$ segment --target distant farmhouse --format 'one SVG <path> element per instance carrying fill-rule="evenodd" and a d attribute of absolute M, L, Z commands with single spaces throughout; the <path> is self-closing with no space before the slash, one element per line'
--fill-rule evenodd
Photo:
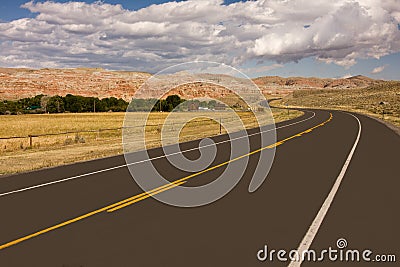
<path fill-rule="evenodd" d="M 199 103 L 197 102 L 191 102 L 188 107 L 188 111 L 198 111 L 199 109 Z"/>

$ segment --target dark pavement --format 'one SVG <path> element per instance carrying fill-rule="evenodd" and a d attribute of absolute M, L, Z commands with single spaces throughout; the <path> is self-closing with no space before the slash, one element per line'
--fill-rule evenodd
<path fill-rule="evenodd" d="M 333 119 L 328 123 L 304 135 L 292 139 L 277 147 L 274 163 L 263 185 L 254 193 L 248 193 L 249 183 L 258 159 L 258 154 L 250 155 L 248 166 L 239 184 L 228 194 L 217 202 L 197 208 L 179 208 L 166 205 L 149 198 L 112 213 L 102 212 L 6 248 L 0 250 L 0 267 L 60 267 L 97 266 L 101 267 L 140 266 L 287 266 L 289 262 L 259 262 L 255 254 L 266 244 L 271 249 L 297 249 L 333 185 L 355 141 L 358 131 L 357 119 L 343 112 L 332 111 Z M 398 263 L 304 262 L 302 266 L 349 266 L 397 266 L 400 259 L 399 231 L 400 219 L 399 207 L 400 199 L 399 158 L 400 136 L 375 120 L 357 114 L 362 126 L 361 138 L 342 183 L 311 247 L 318 250 L 336 246 L 336 239 L 346 238 L 351 248 L 369 249 L 382 254 L 396 254 Z M 121 167 L 76 179 L 12 194 L 0 196 L 0 246 L 9 242 L 99 209 L 142 192 L 132 179 L 122 156 L 109 158 L 17 175 L 0 178 L 0 194 L 15 190 L 117 166 Z M 326 121 L 331 112 L 314 110 L 297 119 L 277 124 L 278 127 L 309 118 L 304 122 L 277 129 L 277 141 L 282 140 Z M 188 175 L 170 165 L 164 157 L 153 162 L 168 180 L 173 181 Z M 218 178 L 224 167 L 200 175 L 188 181 L 185 186 L 204 184 Z M 218 144 L 218 154 L 212 165 L 216 165 L 229 159 L 229 143 Z M 259 148 L 259 140 L 256 135 L 250 137 L 252 151 Z M 187 148 L 198 146 L 198 140 L 181 145 Z M 184 154 L 189 158 L 196 158 L 198 151 L 191 151 Z M 150 154 L 157 156 L 162 153 L 160 149 L 154 149 Z M 223 140 L 228 136 L 217 136 L 215 140 Z"/>

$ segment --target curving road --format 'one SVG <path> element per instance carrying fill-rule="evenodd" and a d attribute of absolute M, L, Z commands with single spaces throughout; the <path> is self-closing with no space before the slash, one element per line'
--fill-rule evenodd
<path fill-rule="evenodd" d="M 177 208 L 160 203 L 142 192 L 132 179 L 122 156 L 109 158 L 17 175 L 0 177 L 0 266 L 74 267 L 83 266 L 109 267 L 130 266 L 289 266 L 397 266 L 400 258 L 399 236 L 400 214 L 397 209 L 400 202 L 399 156 L 400 137 L 381 123 L 361 115 L 335 111 L 307 110 L 303 117 L 277 124 L 277 140 L 282 142 L 278 144 L 274 162 L 265 182 L 254 194 L 247 190 L 258 159 L 258 153 L 248 155 L 249 163 L 239 184 L 228 194 L 217 202 L 198 208 Z M 348 248 L 373 251 L 372 258 L 376 254 L 397 256 L 395 263 L 361 262 L 357 263 L 330 261 L 326 258 L 321 262 L 304 261 L 300 262 L 281 261 L 277 259 L 261 261 L 257 258 L 257 253 L 267 245 L 269 250 L 313 249 L 318 251 L 337 246 L 336 241 L 341 238 L 346 239 Z M 153 163 L 171 183 L 190 175 L 170 165 L 158 148 L 149 152 L 155 159 Z M 221 166 L 186 180 L 185 186 L 193 186 L 207 183 L 217 178 L 225 167 Z M 219 143 L 217 156 L 210 167 L 219 165 L 229 159 L 229 143 L 224 135 L 213 138 Z M 198 146 L 199 140 L 182 144 L 187 158 L 197 158 L 198 151 L 189 149 Z M 260 149 L 260 143 L 253 129 L 250 133 L 251 150 Z M 175 189 L 171 186 L 159 189 L 158 193 Z"/>

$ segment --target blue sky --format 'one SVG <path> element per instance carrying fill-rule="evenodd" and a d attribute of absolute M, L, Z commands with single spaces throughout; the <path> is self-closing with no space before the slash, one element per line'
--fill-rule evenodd
<path fill-rule="evenodd" d="M 84 5 L 64 0 L 42 3 L 17 0 L 2 0 L 0 4 L 0 66 L 5 67 L 103 67 L 109 69 L 124 69 L 154 72 L 177 63 L 195 60 L 208 60 L 232 65 L 252 77 L 268 75 L 288 76 L 325 77 L 336 78 L 361 74 L 372 78 L 400 80 L 400 9 L 394 0 L 388 0 L 385 5 L 378 0 L 330 1 L 314 4 L 310 1 L 300 0 L 291 0 L 285 3 L 277 0 L 261 1 L 225 1 L 211 0 L 176 3 L 164 0 L 146 1 L 140 0 L 130 1 L 107 0 L 102 2 L 86 1 Z M 159 6 L 163 3 L 170 3 L 166 6 Z M 123 5 L 118 9 L 117 4 Z"/>
<path fill-rule="evenodd" d="M 4 21 L 10 21 L 16 19 L 27 17 L 33 17 L 34 15 L 26 9 L 19 7 L 25 3 L 30 1 L 28 0 L 1 0 L 0 5 L 0 19 Z M 113 4 L 121 4 L 125 8 L 131 10 L 137 10 L 148 6 L 154 4 L 161 4 L 170 1 L 166 0 L 155 0 L 151 1 L 145 0 L 127 0 L 123 1 L 117 0 L 105 0 L 102 2 Z M 55 2 L 64 3 L 69 2 L 72 0 L 52 0 Z M 228 4 L 236 2 L 241 2 L 239 1 L 229 0 L 223 3 Z M 80 0 L 80 2 L 92 3 L 96 1 L 87 1 Z M 176 2 L 180 2 L 184 0 L 176 0 Z"/>

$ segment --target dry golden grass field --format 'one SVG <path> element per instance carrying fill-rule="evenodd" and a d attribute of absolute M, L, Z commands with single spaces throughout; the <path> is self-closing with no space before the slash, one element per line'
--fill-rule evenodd
<path fill-rule="evenodd" d="M 279 101 L 275 101 L 274 105 L 279 105 L 287 104 L 293 107 L 303 107 L 320 108 L 345 110 L 357 112 L 380 118 L 382 118 L 383 111 L 385 112 L 384 117 L 385 121 L 389 122 L 399 127 L 400 125 L 400 82 L 395 82 L 393 81 L 365 88 L 355 89 L 332 89 L 310 90 L 302 90 L 296 91 L 291 95 Z M 379 104 L 383 102 L 386 104 Z"/>
<path fill-rule="evenodd" d="M 30 115 L 8 115 L 0 116 L 0 138 L 9 137 L 26 137 L 19 139 L 0 139 L 0 175 L 27 171 L 109 156 L 117 155 L 123 153 L 122 140 L 122 128 L 126 113 L 85 113 L 81 114 L 52 114 Z M 198 139 L 219 134 L 219 122 L 205 118 L 211 113 L 207 112 L 195 114 L 200 118 L 190 120 L 179 133 L 179 142 Z M 146 133 L 146 142 L 147 148 L 161 146 L 161 127 L 169 113 L 151 113 L 145 129 Z M 272 109 L 275 123 L 302 115 L 302 112 L 291 111 L 289 117 L 286 110 Z M 246 128 L 251 128 L 257 125 L 252 112 L 239 112 L 238 114 Z M 240 123 L 234 119 L 231 112 L 221 112 L 213 115 L 222 118 L 223 123 L 232 124 Z M 269 116 L 260 121 L 261 125 L 273 122 Z M 178 120 L 185 120 L 188 115 L 184 113 L 177 114 Z M 143 113 L 135 113 L 131 116 L 143 116 Z M 31 145 L 29 135 L 33 136 Z M 172 127 L 169 131 L 177 130 Z M 173 132 L 169 134 L 178 134 Z"/>

